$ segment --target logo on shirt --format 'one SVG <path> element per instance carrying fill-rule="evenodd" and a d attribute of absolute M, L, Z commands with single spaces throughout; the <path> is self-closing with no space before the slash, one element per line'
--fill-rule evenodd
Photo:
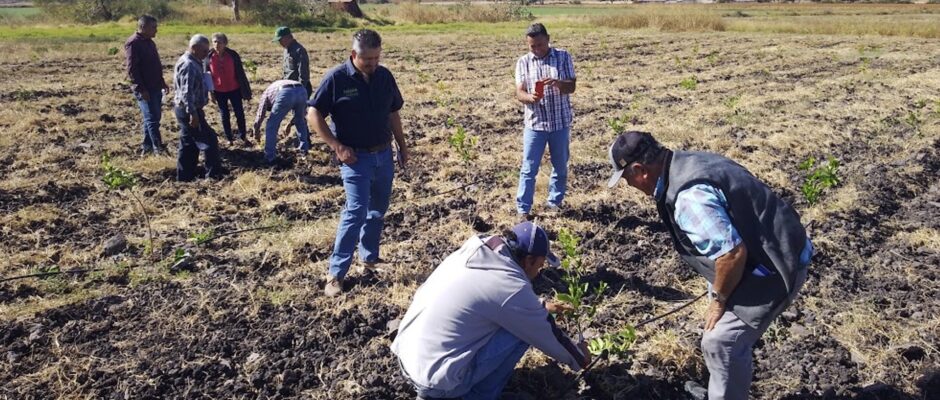
<path fill-rule="evenodd" d="M 346 97 L 354 97 L 358 96 L 358 92 L 357 88 L 348 88 L 343 91 L 343 96 Z"/>

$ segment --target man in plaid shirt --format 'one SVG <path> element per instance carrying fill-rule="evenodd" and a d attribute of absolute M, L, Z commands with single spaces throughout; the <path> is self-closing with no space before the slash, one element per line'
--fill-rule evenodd
<path fill-rule="evenodd" d="M 549 34 L 542 23 L 534 23 L 527 29 L 526 38 L 530 52 L 517 60 L 515 75 L 516 99 L 525 105 L 523 145 L 523 156 L 520 174 L 520 180 L 516 198 L 517 210 L 522 220 L 527 220 L 532 207 L 536 178 L 546 145 L 548 145 L 553 169 L 549 185 L 549 193 L 546 206 L 550 209 L 556 209 L 561 206 L 566 192 L 567 166 L 569 155 L 569 130 L 573 115 L 569 98 L 576 88 L 576 78 L 571 56 L 564 50 L 551 47 Z"/>

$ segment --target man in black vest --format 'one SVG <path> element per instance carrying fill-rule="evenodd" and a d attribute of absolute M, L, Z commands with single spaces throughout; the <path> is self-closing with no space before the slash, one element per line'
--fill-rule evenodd
<path fill-rule="evenodd" d="M 795 298 L 807 275 L 807 267 L 814 250 L 796 211 L 740 165 L 720 155 L 702 152 L 670 151 L 657 142 L 649 133 L 632 131 L 620 135 L 608 150 L 613 173 L 607 185 L 612 188 L 621 180 L 653 197 L 662 220 L 673 239 L 674 246 L 683 260 L 709 281 L 711 298 L 705 321 L 702 349 L 709 375 L 708 399 L 747 399 L 752 377 L 752 347 L 771 323 Z"/>

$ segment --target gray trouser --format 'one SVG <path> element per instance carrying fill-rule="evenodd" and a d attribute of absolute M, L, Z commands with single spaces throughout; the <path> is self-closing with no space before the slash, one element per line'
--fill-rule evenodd
<path fill-rule="evenodd" d="M 730 400 L 747 399 L 752 380 L 753 366 L 752 348 L 773 320 L 791 304 L 797 296 L 807 277 L 808 270 L 805 269 L 797 274 L 791 294 L 773 313 L 771 317 L 761 326 L 755 329 L 747 325 L 731 312 L 727 310 L 712 331 L 705 332 L 701 344 L 703 354 L 709 373 L 708 400 Z"/>

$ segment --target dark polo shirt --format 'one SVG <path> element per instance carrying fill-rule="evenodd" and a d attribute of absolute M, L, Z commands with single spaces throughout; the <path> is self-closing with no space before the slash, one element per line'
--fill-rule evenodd
<path fill-rule="evenodd" d="M 367 83 L 354 66 L 350 58 L 346 62 L 333 68 L 325 75 L 313 97 L 308 104 L 318 110 L 324 117 L 332 116 L 332 129 L 339 142 L 347 146 L 359 149 L 369 148 L 391 142 L 392 134 L 389 122 L 389 114 L 400 110 L 403 105 L 403 99 L 391 71 L 380 65 Z"/>

